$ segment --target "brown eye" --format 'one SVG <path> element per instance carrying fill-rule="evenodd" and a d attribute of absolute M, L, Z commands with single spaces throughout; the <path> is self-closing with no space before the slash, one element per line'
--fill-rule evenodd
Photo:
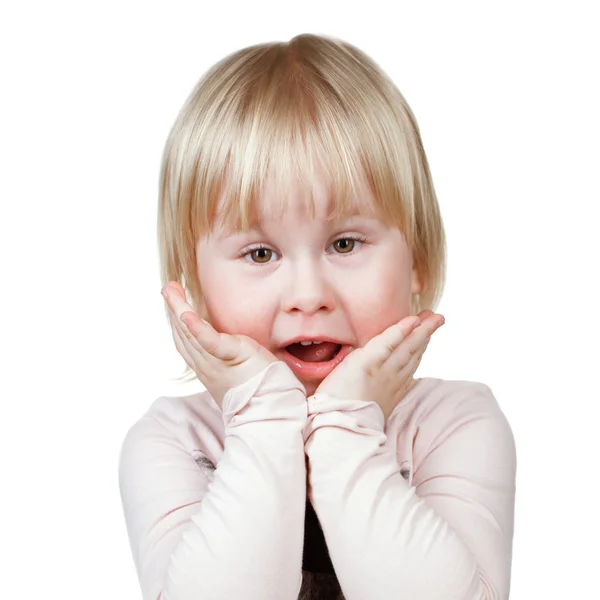
<path fill-rule="evenodd" d="M 269 262 L 272 255 L 272 251 L 267 248 L 259 248 L 250 252 L 250 255 L 258 258 L 259 260 L 253 262 L 261 263 L 265 263 Z M 265 253 L 267 253 L 266 255 L 265 257 Z"/>
<path fill-rule="evenodd" d="M 341 243 L 341 252 L 339 253 L 347 253 L 352 251 L 354 247 L 355 240 L 350 238 L 340 238 L 333 243 L 334 246 Z"/>

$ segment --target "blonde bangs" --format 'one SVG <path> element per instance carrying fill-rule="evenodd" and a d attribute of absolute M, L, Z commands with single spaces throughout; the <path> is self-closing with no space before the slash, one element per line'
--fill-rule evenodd
<path fill-rule="evenodd" d="M 188 124 L 187 136 L 180 130 L 178 137 L 188 147 L 180 156 L 188 157 L 180 172 L 180 196 L 189 198 L 195 239 L 210 231 L 217 217 L 223 221 L 227 231 L 246 230 L 254 218 L 269 176 L 273 176 L 278 204 L 268 208 L 280 216 L 287 210 L 299 191 L 310 199 L 310 211 L 314 215 L 313 185 L 316 168 L 325 175 L 334 206 L 330 219 L 366 205 L 372 195 L 376 202 L 368 211 L 377 211 L 388 221 L 398 224 L 409 235 L 414 173 L 410 167 L 409 126 L 377 86 L 372 85 L 370 72 L 342 46 L 336 46 L 345 53 L 345 65 L 335 56 L 329 40 L 318 52 L 285 51 L 286 44 L 262 45 L 231 56 L 218 69 L 214 68 L 195 90 L 182 112 L 182 121 Z M 371 194 L 352 200 L 367 185 Z M 300 36 L 294 42 L 302 46 Z M 404 120 L 406 127 L 397 127 Z"/>

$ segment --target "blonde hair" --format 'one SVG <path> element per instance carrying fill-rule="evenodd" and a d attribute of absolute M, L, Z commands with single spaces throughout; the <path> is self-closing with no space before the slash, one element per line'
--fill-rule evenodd
<path fill-rule="evenodd" d="M 411 300 L 411 315 L 438 305 L 446 280 L 446 244 L 443 224 L 417 121 L 402 94 L 379 66 L 362 51 L 343 40 L 312 34 L 301 34 L 288 41 L 254 45 L 232 53 L 212 66 L 197 84 L 183 106 L 171 130 L 164 149 L 159 182 L 158 237 L 161 285 L 173 280 L 184 286 L 189 304 L 208 321 L 197 272 L 196 242 L 211 230 L 218 215 L 228 230 L 247 230 L 269 175 L 274 174 L 282 212 L 288 207 L 290 195 L 284 192 L 301 187 L 310 191 L 310 209 L 314 219 L 314 199 L 311 185 L 317 164 L 328 177 L 334 204 L 333 219 L 349 211 L 352 192 L 366 182 L 386 223 L 397 225 L 404 235 L 423 287 Z M 178 379 L 196 379 L 189 366 Z"/>

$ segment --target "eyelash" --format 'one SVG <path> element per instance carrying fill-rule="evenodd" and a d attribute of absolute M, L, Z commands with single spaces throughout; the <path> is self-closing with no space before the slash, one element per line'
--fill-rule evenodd
<path fill-rule="evenodd" d="M 259 245 L 250 246 L 243 249 L 240 253 L 240 258 L 243 258 L 248 255 L 257 250 L 265 249 L 268 250 L 272 250 L 271 248 L 262 244 L 257 244 Z M 340 236 L 333 241 L 332 244 L 340 240 L 352 240 L 364 243 L 367 241 L 367 238 L 363 236 L 355 234 L 350 234 L 348 235 Z M 253 266 L 258 266 L 258 267 L 270 264 L 272 261 L 261 263 L 250 261 L 246 261 Z M 347 254 L 337 253 L 341 256 L 351 256 L 357 253 L 356 252 L 352 252 Z"/>

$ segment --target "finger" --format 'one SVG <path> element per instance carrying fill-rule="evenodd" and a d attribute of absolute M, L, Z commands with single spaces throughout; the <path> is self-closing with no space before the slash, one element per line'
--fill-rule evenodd
<path fill-rule="evenodd" d="M 405 394 L 410 388 L 411 383 L 420 365 L 423 354 L 428 344 L 428 340 L 419 350 L 410 356 L 410 359 L 406 363 L 406 356 L 399 353 L 390 358 L 386 367 L 391 368 Z M 393 364 L 393 360 L 400 360 L 399 364 Z"/>
<path fill-rule="evenodd" d="M 220 334 L 205 321 L 201 319 L 192 311 L 186 310 L 181 315 L 180 319 L 182 331 L 194 346 L 198 345 L 199 351 L 215 356 L 218 351 L 221 344 Z"/>
<path fill-rule="evenodd" d="M 226 361 L 233 360 L 238 357 L 240 353 L 241 341 L 237 336 L 217 332 L 207 321 L 199 318 L 197 314 L 191 311 L 187 311 L 182 314 L 184 327 L 193 335 L 192 344 L 194 340 L 201 345 L 202 349 L 209 353 L 216 358 Z"/>
<path fill-rule="evenodd" d="M 411 362 L 416 356 L 416 367 L 426 349 L 434 332 L 443 325 L 438 322 L 439 317 L 429 318 L 418 327 L 414 328 L 404 341 L 399 346 L 396 351 L 389 359 L 389 363 L 391 368 L 396 371 L 403 369 L 408 369 Z"/>
<path fill-rule="evenodd" d="M 178 282 L 174 281 L 169 281 L 164 289 L 167 293 L 169 297 L 173 301 L 177 301 L 181 300 L 185 302 L 187 301 L 186 293 L 184 289 Z"/>
<path fill-rule="evenodd" d="M 184 289 L 180 283 L 176 281 L 171 281 L 173 282 L 169 282 L 169 287 L 171 291 L 172 289 L 174 294 L 179 293 L 179 294 L 185 301 L 186 297 L 186 293 Z"/>
<path fill-rule="evenodd" d="M 209 331 L 202 327 L 205 322 L 199 319 L 193 309 L 185 300 L 185 295 L 180 294 L 182 289 L 177 283 L 171 283 L 165 289 L 167 293 L 166 301 L 170 311 L 173 315 L 173 319 L 172 323 L 180 334 L 182 343 L 187 339 L 186 347 L 191 356 L 194 350 L 206 359 L 208 355 L 212 353 L 209 348 L 215 343 Z M 191 329 L 181 318 L 185 313 L 191 319 L 187 322 L 191 325 Z M 172 289 L 177 286 L 177 290 Z"/>
<path fill-rule="evenodd" d="M 443 323 L 439 324 L 439 315 L 425 319 L 420 326 L 413 329 L 403 342 L 403 350 L 405 349 L 410 356 L 411 356 L 420 349 L 424 342 L 429 340 L 429 339 L 437 329 L 443 325 Z"/>
<path fill-rule="evenodd" d="M 168 312 L 174 343 L 177 350 L 184 359 L 187 365 L 194 370 L 197 375 L 199 371 L 203 371 L 206 366 L 205 362 L 210 355 L 203 349 L 201 345 L 187 329 L 185 325 L 181 320 L 181 312 L 177 317 L 177 312 L 176 305 L 181 302 L 177 298 L 178 292 L 174 292 L 172 287 L 166 286 L 163 290 L 163 295 L 168 308 Z"/>
<path fill-rule="evenodd" d="M 203 336 L 195 335 L 180 318 L 185 315 L 186 321 L 190 314 L 195 316 L 195 313 L 186 312 L 178 318 L 170 309 L 171 323 L 188 355 L 194 362 L 195 366 L 204 370 L 206 367 L 206 362 L 211 355 L 205 348 L 203 342 Z"/>
<path fill-rule="evenodd" d="M 400 373 L 402 370 L 407 377 L 411 377 L 419 366 L 422 357 L 429 344 L 431 337 L 420 338 L 420 344 L 408 348 L 403 347 L 398 349 L 388 360 L 385 368 L 389 367 L 393 372 Z"/>
<path fill-rule="evenodd" d="M 423 345 L 413 354 L 407 366 L 407 370 L 411 377 L 414 375 L 420 365 L 423 356 L 430 342 L 431 338 L 430 337 L 425 340 Z"/>
<path fill-rule="evenodd" d="M 187 302 L 185 293 L 182 293 L 182 287 L 175 283 L 171 283 L 165 289 L 167 295 L 166 300 L 169 307 L 178 321 L 180 321 L 182 314 L 188 311 L 195 314 L 193 307 Z"/>
<path fill-rule="evenodd" d="M 190 368 L 194 368 L 195 364 L 183 340 L 184 339 L 175 322 L 175 319 L 172 313 L 173 312 L 169 312 L 169 318 L 171 325 L 172 336 L 177 350 L 184 359 L 187 364 Z"/>
<path fill-rule="evenodd" d="M 375 337 L 366 344 L 364 348 L 366 353 L 372 360 L 375 367 L 380 367 L 396 350 L 402 343 L 420 323 L 418 317 L 414 317 L 410 320 L 404 319 L 399 322 L 391 326 L 379 335 Z"/>

